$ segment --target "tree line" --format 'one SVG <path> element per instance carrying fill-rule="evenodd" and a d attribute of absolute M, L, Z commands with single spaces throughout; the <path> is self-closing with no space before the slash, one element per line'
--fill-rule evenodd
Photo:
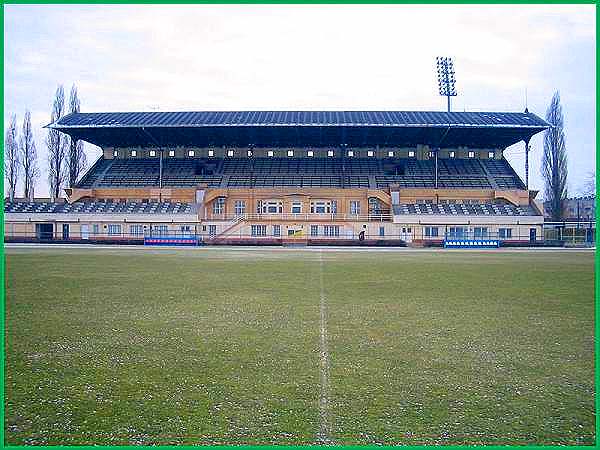
<path fill-rule="evenodd" d="M 21 184 L 23 197 L 29 201 L 33 201 L 36 185 L 41 173 L 38 162 L 38 155 L 31 124 L 31 113 L 27 110 L 24 115 L 22 125 L 19 132 L 16 113 L 11 115 L 5 137 L 5 149 L 4 170 L 8 191 L 8 196 L 11 202 L 16 197 L 19 184 Z M 53 201 L 60 197 L 61 192 L 65 185 L 74 186 L 86 166 L 86 160 L 83 141 L 73 139 L 53 129 L 49 129 L 45 143 L 48 149 L 48 182 L 50 190 L 50 196 Z M 72 86 L 67 104 L 63 86 L 59 85 L 56 90 L 51 109 L 50 122 L 54 123 L 67 114 L 80 112 L 80 102 L 76 85 Z"/>

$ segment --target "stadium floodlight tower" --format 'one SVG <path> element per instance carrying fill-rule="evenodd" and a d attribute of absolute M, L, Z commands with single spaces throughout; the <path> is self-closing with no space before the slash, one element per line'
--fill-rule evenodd
<path fill-rule="evenodd" d="M 452 58 L 448 57 L 437 57 L 436 59 L 438 79 L 439 95 L 447 97 L 448 111 L 449 113 L 451 110 L 451 97 L 457 95 L 455 87 L 455 73 Z"/>

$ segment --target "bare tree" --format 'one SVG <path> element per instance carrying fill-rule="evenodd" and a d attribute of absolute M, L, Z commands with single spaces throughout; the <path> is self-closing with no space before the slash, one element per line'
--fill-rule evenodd
<path fill-rule="evenodd" d="M 583 195 L 593 197 L 597 196 L 596 195 L 596 176 L 595 171 L 592 171 L 587 174 L 586 179 L 584 183 L 583 190 Z"/>
<path fill-rule="evenodd" d="M 11 115 L 5 138 L 5 148 L 4 171 L 8 187 L 8 196 L 11 202 L 13 201 L 15 196 L 20 170 L 20 158 L 17 134 L 17 128 L 16 115 Z"/>
<path fill-rule="evenodd" d="M 545 181 L 545 200 L 549 206 L 549 213 L 551 220 L 556 221 L 562 220 L 564 211 L 564 202 L 567 197 L 567 177 L 568 173 L 566 148 L 563 128 L 564 124 L 559 92 L 557 91 L 554 95 L 546 115 L 546 121 L 552 126 L 545 132 L 544 139 L 544 150 L 542 162 L 542 175 Z"/>
<path fill-rule="evenodd" d="M 20 139 L 20 158 L 23 171 L 24 197 L 30 201 L 33 201 L 36 180 L 39 175 L 39 171 L 37 165 L 37 153 L 32 131 L 31 126 L 31 115 L 29 111 L 26 111 L 23 122 L 22 133 Z"/>
<path fill-rule="evenodd" d="M 67 139 L 58 131 L 53 129 L 49 129 L 46 142 L 48 149 L 48 178 L 50 189 L 50 197 L 54 200 L 60 197 L 61 189 L 65 181 L 67 173 L 66 167 Z M 51 117 L 51 123 L 55 123 L 63 117 L 65 109 L 65 99 L 63 85 L 58 85 L 53 103 Z"/>
<path fill-rule="evenodd" d="M 86 166 L 86 157 L 84 151 L 84 146 L 83 141 L 74 139 L 68 136 L 69 147 L 68 158 L 68 178 L 69 186 L 73 187 Z M 80 110 L 80 103 L 76 86 L 74 84 L 71 89 L 69 100 L 69 113 L 78 113 Z"/>

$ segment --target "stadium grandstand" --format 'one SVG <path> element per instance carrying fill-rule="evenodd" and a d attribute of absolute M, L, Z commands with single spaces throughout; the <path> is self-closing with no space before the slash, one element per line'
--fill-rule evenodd
<path fill-rule="evenodd" d="M 103 153 L 77 184 L 65 190 L 65 201 L 5 202 L 6 240 L 49 240 L 174 243 L 181 242 L 268 244 L 294 243 L 319 244 L 439 245 L 448 244 L 476 246 L 538 243 L 542 240 L 543 208 L 503 155 L 506 148 L 545 130 L 549 125 L 533 113 L 479 112 L 359 111 L 249 111 L 237 112 L 72 113 L 47 126 L 100 147 Z"/>

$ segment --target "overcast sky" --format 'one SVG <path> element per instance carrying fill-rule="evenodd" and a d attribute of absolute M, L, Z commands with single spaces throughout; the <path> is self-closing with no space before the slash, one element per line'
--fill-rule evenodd
<path fill-rule="evenodd" d="M 49 122 L 51 103 L 57 84 L 63 84 L 67 93 L 74 82 L 79 89 L 83 111 L 142 111 L 287 109 L 402 110 L 445 110 L 446 102 L 437 92 L 435 56 L 452 56 L 455 61 L 458 97 L 454 98 L 453 109 L 463 111 L 523 111 L 527 92 L 529 110 L 543 118 L 554 91 L 560 90 L 565 117 L 570 193 L 577 193 L 595 164 L 595 5 L 479 5 L 439 5 L 425 6 L 391 5 L 249 5 L 193 6 L 138 5 L 5 5 L 4 77 L 5 95 L 5 126 L 9 115 L 16 112 L 20 126 L 25 110 L 31 110 L 42 175 L 35 195 L 47 195 L 47 154 L 43 126 Z M 532 140 L 530 177 L 532 189 L 543 189 L 540 173 L 543 140 L 541 133 Z M 524 177 L 524 144 L 517 144 L 504 153 L 520 175 Z M 90 163 L 100 156 L 100 149 L 87 144 L 86 150 Z"/>

